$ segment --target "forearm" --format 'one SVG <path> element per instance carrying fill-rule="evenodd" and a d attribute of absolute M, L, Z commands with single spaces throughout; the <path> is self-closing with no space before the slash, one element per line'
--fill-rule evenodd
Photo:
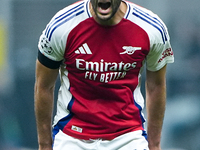
<path fill-rule="evenodd" d="M 146 102 L 147 116 L 147 120 L 148 124 L 147 126 L 148 138 L 149 146 L 150 150 L 161 150 L 161 134 L 164 116 L 165 111 L 166 97 L 166 76 L 165 78 L 166 70 L 166 64 L 164 67 L 159 70 L 154 72 L 152 71 L 147 70 L 146 79 Z"/>
<path fill-rule="evenodd" d="M 50 89 L 48 89 L 42 88 L 37 86 L 37 84 L 36 82 L 35 89 L 35 113 L 37 126 L 38 138 L 39 148 L 43 149 L 52 147 L 52 129 L 51 127 L 52 121 L 53 101 L 53 94 L 54 88 Z"/>
<path fill-rule="evenodd" d="M 148 88 L 148 84 L 147 87 L 146 97 L 147 107 L 147 112 L 148 126 L 147 128 L 148 132 L 148 136 L 149 148 L 153 150 L 160 149 L 161 132 L 162 128 L 164 115 L 165 111 L 166 95 L 166 89 L 165 80 L 162 84 L 154 86 L 153 88 Z"/>

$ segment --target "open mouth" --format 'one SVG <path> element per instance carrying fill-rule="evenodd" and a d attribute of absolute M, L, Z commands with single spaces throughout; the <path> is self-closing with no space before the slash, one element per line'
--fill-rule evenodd
<path fill-rule="evenodd" d="M 98 4 L 98 8 L 99 7 L 103 10 L 104 10 L 108 9 L 111 5 L 111 2 L 105 2 L 107 3 L 99 2 Z"/>

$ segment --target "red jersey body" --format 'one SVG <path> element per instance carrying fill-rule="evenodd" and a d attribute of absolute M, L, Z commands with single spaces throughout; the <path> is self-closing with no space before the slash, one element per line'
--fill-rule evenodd
<path fill-rule="evenodd" d="M 144 105 L 144 100 L 140 91 L 140 76 L 145 62 L 148 70 L 155 71 L 161 69 L 166 63 L 173 62 L 173 53 L 169 42 L 169 38 L 166 27 L 160 19 L 153 13 L 143 8 L 131 3 L 126 2 L 128 8 L 125 16 L 118 25 L 110 26 L 101 26 L 93 19 L 89 11 L 89 1 L 85 0 L 77 3 L 65 8 L 56 14 L 47 26 L 42 35 L 39 44 L 40 53 L 44 55 L 45 59 L 49 59 L 56 62 L 62 60 L 62 64 L 60 67 L 61 87 L 59 91 L 57 109 L 57 113 L 54 120 L 54 135 L 59 129 L 65 133 L 76 138 L 83 139 L 95 139 L 100 138 L 109 140 L 128 132 L 139 130 L 144 130 L 143 125 L 145 121 L 141 112 Z M 41 63 L 45 64 L 41 58 Z"/>

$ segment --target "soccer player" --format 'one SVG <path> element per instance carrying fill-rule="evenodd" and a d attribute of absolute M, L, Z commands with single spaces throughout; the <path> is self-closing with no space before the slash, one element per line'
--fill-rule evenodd
<path fill-rule="evenodd" d="M 35 103 L 35 112 L 37 124 L 39 150 L 145 150 L 161 150 L 160 144 L 166 97 L 166 64 L 174 62 L 173 52 L 170 45 L 168 32 L 166 27 L 159 17 L 150 11 L 133 3 L 122 0 L 84 0 L 71 5 L 59 11 L 51 20 L 46 27 L 41 36 L 39 42 L 38 58 L 36 64 Z M 144 105 L 144 100 L 140 91 L 141 79 L 141 74 L 145 64 L 146 68 L 146 103 L 148 124 L 146 133 L 143 125 L 145 121 L 142 112 Z M 61 86 L 58 93 L 57 108 L 57 112 L 54 118 L 53 129 L 51 125 L 52 119 L 54 88 L 58 73 L 60 76 Z"/>

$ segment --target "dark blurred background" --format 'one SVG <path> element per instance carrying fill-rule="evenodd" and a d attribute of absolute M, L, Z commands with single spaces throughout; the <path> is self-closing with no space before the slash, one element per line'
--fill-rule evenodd
<path fill-rule="evenodd" d="M 34 93 L 35 69 L 35 61 L 37 57 L 37 43 L 42 31 L 55 13 L 66 6 L 77 1 L 75 0 L 0 0 L 0 150 L 28 150 L 37 149 L 37 140 L 34 111 Z M 175 64 L 168 64 L 167 73 L 167 101 L 166 113 L 163 130 L 162 144 L 163 150 L 200 150 L 200 144 L 199 140 L 200 134 L 200 14 L 200 0 L 194 0 L 187 1 L 183 0 L 134 0 L 128 0 L 152 10 L 155 13 L 164 21 L 168 28 L 171 39 L 171 43 L 175 54 Z M 143 86 L 142 91 L 145 91 Z M 56 90 L 59 85 L 57 84 Z"/>

